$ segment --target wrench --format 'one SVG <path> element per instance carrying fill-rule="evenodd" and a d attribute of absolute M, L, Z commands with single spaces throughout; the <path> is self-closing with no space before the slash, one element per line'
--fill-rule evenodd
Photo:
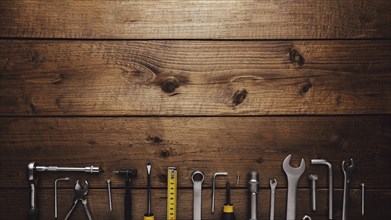
<path fill-rule="evenodd" d="M 287 176 L 288 182 L 288 186 L 287 207 L 287 212 L 286 219 L 289 220 L 295 220 L 296 218 L 296 201 L 297 187 L 298 181 L 305 170 L 305 162 L 303 158 L 301 160 L 300 166 L 295 168 L 291 166 L 290 165 L 291 155 L 288 155 L 284 160 L 282 164 L 282 167 Z"/>
<path fill-rule="evenodd" d="M 193 183 L 193 194 L 194 192 L 193 199 L 193 220 L 201 220 L 201 196 L 202 184 L 205 178 L 205 177 L 202 171 L 194 171 L 191 177 L 191 179 Z"/>
<path fill-rule="evenodd" d="M 351 178 L 355 168 L 354 161 L 353 159 L 350 159 L 350 165 L 347 164 L 346 161 L 343 161 L 342 164 L 342 168 L 344 175 L 344 186 L 343 203 L 342 216 L 342 220 L 347 220 L 348 218 L 349 203 L 350 197 L 350 186 Z"/>
<path fill-rule="evenodd" d="M 269 182 L 271 190 L 270 208 L 270 220 L 274 220 L 274 214 L 275 198 L 275 190 L 277 185 L 277 181 L 278 180 L 274 179 L 274 183 L 272 180 L 269 180 Z"/>

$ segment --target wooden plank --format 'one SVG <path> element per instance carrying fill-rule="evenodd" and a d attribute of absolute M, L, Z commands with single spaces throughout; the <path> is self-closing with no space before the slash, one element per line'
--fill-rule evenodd
<path fill-rule="evenodd" d="M 361 217 L 361 191 L 356 189 L 351 191 L 351 209 L 349 217 L 356 220 L 369 219 L 388 220 L 391 216 L 388 207 L 391 200 L 391 190 L 366 190 L 366 215 Z M 123 198 L 124 190 L 120 189 L 113 189 L 113 213 L 108 212 L 107 191 L 104 189 L 91 189 L 89 192 L 89 206 L 93 216 L 96 219 L 123 219 Z M 0 208 L 1 214 L 0 219 L 24 219 L 28 209 L 29 193 L 27 189 L 20 190 L 8 189 L 1 189 L 0 194 L 2 199 Z M 307 189 L 298 189 L 297 219 L 301 219 L 306 214 L 310 214 L 313 219 L 326 220 L 328 215 L 327 190 L 322 189 L 317 191 L 317 212 L 310 212 L 310 191 Z M 210 189 L 204 189 L 202 197 L 202 219 L 217 219 L 221 214 L 221 208 L 224 201 L 224 190 L 217 190 L 216 199 L 216 209 L 215 214 L 211 214 L 210 209 Z M 177 219 L 184 220 L 192 220 L 192 189 L 184 189 L 178 191 L 178 214 Z M 38 206 L 41 210 L 41 219 L 53 219 L 53 189 L 42 189 L 38 195 L 39 201 Z M 247 189 L 239 189 L 237 190 L 232 190 L 232 201 L 235 206 L 235 211 L 237 219 L 247 219 Z M 152 190 L 152 211 L 154 212 L 156 220 L 162 219 L 166 219 L 166 190 Z M 146 191 L 141 189 L 132 190 L 133 200 L 133 219 L 141 219 L 146 209 Z M 72 202 L 72 190 L 68 189 L 60 189 L 58 194 L 59 210 L 59 219 L 65 216 Z M 286 190 L 277 188 L 276 195 L 275 219 L 285 219 L 286 201 Z M 267 188 L 259 191 L 259 219 L 269 219 L 269 196 L 270 192 Z M 336 190 L 334 204 L 334 219 L 341 219 L 342 190 Z M 71 219 L 85 219 L 85 213 L 80 203 Z M 62 185 L 67 184 L 72 184 L 63 182 Z"/>
<path fill-rule="evenodd" d="M 174 115 L 270 115 L 325 114 L 391 114 L 391 41 L 226 41 L 222 42 L 206 41 L 23 41 L 0 40 L 0 115 Z"/>
<path fill-rule="evenodd" d="M 322 117 L 156 117 L 126 118 L 120 117 L 62 117 L 58 118 L 6 117 L 0 118 L 0 188 L 27 188 L 26 167 L 30 161 L 36 161 L 42 165 L 73 166 L 101 166 L 106 172 L 98 177 L 87 174 L 69 174 L 73 178 L 88 178 L 95 187 L 105 187 L 105 180 L 111 178 L 115 187 L 123 186 L 123 180 L 110 172 L 119 168 L 135 168 L 140 171 L 133 183 L 136 188 L 145 187 L 146 181 L 145 165 L 148 159 L 153 162 L 153 187 L 166 187 L 166 167 L 177 166 L 179 170 L 179 187 L 191 187 L 190 177 L 193 170 L 202 170 L 206 173 L 205 187 L 211 187 L 211 180 L 214 172 L 225 171 L 229 172 L 231 181 L 235 181 L 238 172 L 242 178 L 239 187 L 246 187 L 246 175 L 248 171 L 255 170 L 261 172 L 261 187 L 269 187 L 268 178 L 277 178 L 281 187 L 286 187 L 286 178 L 281 168 L 281 162 L 289 154 L 293 154 L 293 166 L 302 157 L 306 160 L 307 168 L 299 183 L 301 187 L 308 187 L 307 175 L 314 172 L 320 175 L 319 187 L 327 187 L 327 168 L 323 166 L 313 166 L 308 162 L 312 158 L 326 158 L 334 165 L 334 185 L 338 188 L 342 187 L 342 178 L 341 161 L 353 157 L 356 162 L 356 169 L 352 182 L 352 188 L 359 188 L 362 180 L 371 188 L 389 188 L 391 184 L 390 158 L 391 150 L 389 146 L 391 116 L 359 116 L 354 117 L 326 116 Z M 51 187 L 54 179 L 68 174 L 58 173 L 40 173 L 39 187 Z M 218 181 L 218 186 L 224 186 L 225 180 Z"/>
<path fill-rule="evenodd" d="M 56 38 L 133 39 L 295 39 L 305 39 L 376 38 L 391 38 L 391 5 L 389 0 L 375 0 L 369 1 L 363 0 L 349 1 L 329 0 L 325 1 L 309 0 L 296 1 L 278 0 L 271 1 L 245 0 L 209 0 L 195 1 L 171 0 L 149 1 L 112 1 L 106 0 L 76 1 L 68 0 L 48 3 L 38 0 L 21 0 L 17 1 L 0 1 L 0 27 L 0 37 Z"/>

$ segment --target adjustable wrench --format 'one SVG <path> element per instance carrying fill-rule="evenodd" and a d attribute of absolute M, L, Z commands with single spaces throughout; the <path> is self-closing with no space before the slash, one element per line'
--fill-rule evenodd
<path fill-rule="evenodd" d="M 274 183 L 272 180 L 269 181 L 271 189 L 270 202 L 270 220 L 274 220 L 274 214 L 275 198 L 275 190 L 277 185 L 277 181 L 278 180 L 274 179 Z"/>
<path fill-rule="evenodd" d="M 348 214 L 350 199 L 350 184 L 352 175 L 354 171 L 355 166 L 354 165 L 354 160 L 352 159 L 350 159 L 350 165 L 347 165 L 345 161 L 342 162 L 342 168 L 344 175 L 344 186 L 343 203 L 342 216 L 342 220 L 347 220 L 348 218 Z"/>
<path fill-rule="evenodd" d="M 287 214 L 286 219 L 289 220 L 295 220 L 296 218 L 296 201 L 297 187 L 298 181 L 302 174 L 304 173 L 305 169 L 305 162 L 303 158 L 301 161 L 300 166 L 295 168 L 291 166 L 290 167 L 290 163 L 291 155 L 288 155 L 284 160 L 282 164 L 282 167 L 287 176 L 288 182 L 288 186 L 287 207 Z"/>

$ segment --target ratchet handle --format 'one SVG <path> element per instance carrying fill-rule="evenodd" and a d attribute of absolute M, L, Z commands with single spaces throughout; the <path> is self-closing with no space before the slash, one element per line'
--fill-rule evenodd
<path fill-rule="evenodd" d="M 34 208 L 31 208 L 28 213 L 28 220 L 38 220 L 39 218 L 39 214 L 38 209 Z"/>
<path fill-rule="evenodd" d="M 132 218 L 132 213 L 131 200 L 132 200 L 130 188 L 130 180 L 126 180 L 125 189 L 124 208 L 125 216 L 125 220 L 131 220 Z"/>

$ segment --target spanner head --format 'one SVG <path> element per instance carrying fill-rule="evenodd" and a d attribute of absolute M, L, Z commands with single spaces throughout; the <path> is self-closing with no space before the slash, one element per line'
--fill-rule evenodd
<path fill-rule="evenodd" d="M 277 181 L 274 177 L 274 180 L 271 180 L 270 178 L 269 182 L 271 189 L 275 189 L 277 185 Z"/>
<path fill-rule="evenodd" d="M 342 169 L 345 174 L 349 180 L 350 178 L 353 173 L 355 168 L 354 161 L 351 157 L 350 161 L 350 165 L 349 166 L 346 162 L 348 161 L 343 161 L 342 164 Z"/>
<path fill-rule="evenodd" d="M 282 164 L 283 169 L 284 171 L 287 175 L 300 176 L 304 173 L 305 169 L 305 162 L 303 158 L 301 160 L 300 166 L 298 167 L 293 167 L 290 165 L 291 155 L 288 155 L 284 160 Z"/>

